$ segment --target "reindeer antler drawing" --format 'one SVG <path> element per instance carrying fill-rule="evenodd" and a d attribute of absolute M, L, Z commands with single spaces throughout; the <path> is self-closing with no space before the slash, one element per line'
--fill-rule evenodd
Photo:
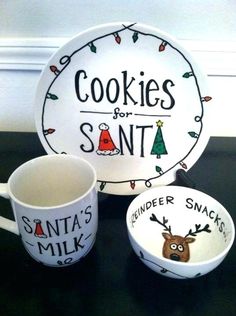
<path fill-rule="evenodd" d="M 208 233 L 212 232 L 211 231 L 209 228 L 209 224 L 207 224 L 202 228 L 201 229 L 201 224 L 195 224 L 195 231 L 192 231 L 192 229 L 189 230 L 188 234 L 185 235 L 185 237 L 190 236 L 194 236 L 194 237 L 199 233 L 203 232 L 204 231 Z"/>
<path fill-rule="evenodd" d="M 162 221 L 158 220 L 155 214 L 152 214 L 150 218 L 151 221 L 156 222 L 163 227 L 164 227 L 164 231 L 162 234 L 165 240 L 163 246 L 162 251 L 163 257 L 173 260 L 178 261 L 187 262 L 190 258 L 190 253 L 189 244 L 195 242 L 195 238 L 192 237 L 196 237 L 198 233 L 205 232 L 210 233 L 211 231 L 209 228 L 209 224 L 207 224 L 203 227 L 201 227 L 201 224 L 195 224 L 195 230 L 191 229 L 189 231 L 184 237 L 177 235 L 173 235 L 171 231 L 171 226 L 167 225 L 168 221 L 164 215 Z"/>
<path fill-rule="evenodd" d="M 164 231 L 166 231 L 170 233 L 170 235 L 172 235 L 171 228 L 170 224 L 169 226 L 165 225 L 168 223 L 168 219 L 165 218 L 165 216 L 163 216 L 163 220 L 162 222 L 158 220 L 155 214 L 152 214 L 150 218 L 151 221 L 155 221 L 156 222 L 162 226 L 164 227 Z"/>

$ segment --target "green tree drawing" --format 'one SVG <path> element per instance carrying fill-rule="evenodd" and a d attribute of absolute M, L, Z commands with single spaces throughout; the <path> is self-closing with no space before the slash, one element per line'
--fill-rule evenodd
<path fill-rule="evenodd" d="M 156 158 L 161 158 L 161 155 L 165 154 L 169 154 L 168 153 L 166 149 L 162 133 L 161 127 L 163 127 L 163 123 L 160 119 L 156 124 L 158 128 L 156 133 L 154 141 L 151 152 L 152 155 L 156 155 Z"/>

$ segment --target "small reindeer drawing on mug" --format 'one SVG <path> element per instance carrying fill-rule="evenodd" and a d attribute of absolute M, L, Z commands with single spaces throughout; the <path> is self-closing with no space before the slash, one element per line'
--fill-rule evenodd
<path fill-rule="evenodd" d="M 188 233 L 183 237 L 178 235 L 173 235 L 171 231 L 171 225 L 167 226 L 168 220 L 164 216 L 162 222 L 158 220 L 155 214 L 152 214 L 150 218 L 151 221 L 156 222 L 160 225 L 164 227 L 164 231 L 162 234 L 165 240 L 163 246 L 162 253 L 163 257 L 176 261 L 186 262 L 189 261 L 190 257 L 190 253 L 189 244 L 195 242 L 196 239 L 194 237 L 196 237 L 198 233 L 205 232 L 210 233 L 211 231 L 209 228 L 209 224 L 206 224 L 202 229 L 201 224 L 195 224 L 195 230 L 190 229 Z M 194 236 L 192 237 L 188 237 L 190 236 Z"/>

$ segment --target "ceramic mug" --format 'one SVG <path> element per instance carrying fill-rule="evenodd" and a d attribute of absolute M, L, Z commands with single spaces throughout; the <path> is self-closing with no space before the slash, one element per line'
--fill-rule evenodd
<path fill-rule="evenodd" d="M 46 265 L 56 267 L 69 265 L 78 261 L 88 253 L 94 244 L 97 230 L 98 220 L 98 213 L 96 183 L 96 173 L 94 168 L 86 161 L 76 156 L 60 154 L 58 155 L 48 155 L 36 158 L 25 163 L 15 170 L 10 177 L 7 183 L 0 183 L 0 194 L 2 197 L 9 198 L 14 212 L 15 221 L 10 220 L 0 216 L 0 227 L 16 234 L 20 235 L 24 246 L 29 254 L 36 260 Z"/>

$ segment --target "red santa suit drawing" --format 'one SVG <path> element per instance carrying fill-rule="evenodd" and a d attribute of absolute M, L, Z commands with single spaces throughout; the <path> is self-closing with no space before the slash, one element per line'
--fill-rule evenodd
<path fill-rule="evenodd" d="M 115 155 L 119 154 L 120 150 L 116 147 L 114 142 L 113 141 L 109 131 L 109 127 L 106 123 L 102 123 L 98 126 L 101 131 L 99 139 L 99 143 L 97 151 L 96 151 L 98 155 Z"/>

